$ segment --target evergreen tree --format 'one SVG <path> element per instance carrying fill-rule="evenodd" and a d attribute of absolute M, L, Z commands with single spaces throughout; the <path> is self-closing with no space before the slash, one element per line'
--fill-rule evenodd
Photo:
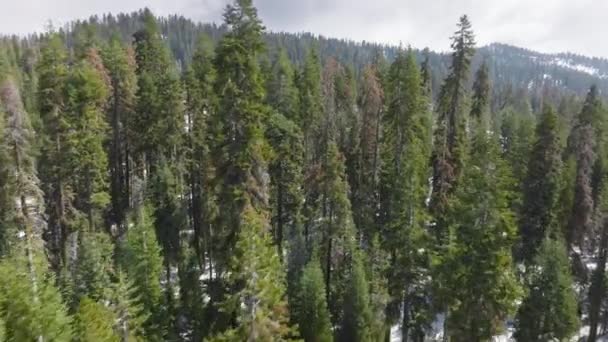
<path fill-rule="evenodd" d="M 110 82 L 110 89 L 107 106 L 108 120 L 111 131 L 111 136 L 108 143 L 107 152 L 109 162 L 111 206 L 111 221 L 119 227 L 118 235 L 123 236 L 126 230 L 127 209 L 132 205 L 131 198 L 131 178 L 133 170 L 132 147 L 137 128 L 131 126 L 134 116 L 136 87 L 137 81 L 135 71 L 135 59 L 133 50 L 129 47 L 124 47 L 118 36 L 113 36 L 108 44 L 100 51 Z"/>
<path fill-rule="evenodd" d="M 248 203 L 243 209 L 242 216 L 241 229 L 234 250 L 228 282 L 236 290 L 228 295 L 223 304 L 226 310 L 235 314 L 235 325 L 212 340 L 216 341 L 289 341 L 293 331 L 289 326 L 289 315 L 285 295 L 285 281 L 281 265 L 275 249 L 271 244 L 270 236 L 267 232 L 267 218 L 261 215 Z"/>
<path fill-rule="evenodd" d="M 214 206 L 211 182 L 213 174 L 213 166 L 210 156 L 211 132 L 209 128 L 209 117 L 216 109 L 217 101 L 213 89 L 213 85 L 215 78 L 215 71 L 213 63 L 214 56 L 211 43 L 208 37 L 203 35 L 199 40 L 197 50 L 194 57 L 191 69 L 186 72 L 185 79 L 188 136 L 187 141 L 188 178 L 191 196 L 190 207 L 191 224 L 194 232 L 193 241 L 193 246 L 198 259 L 199 267 L 205 267 L 206 255 L 211 253 L 211 226 Z"/>
<path fill-rule="evenodd" d="M 65 146 L 68 151 L 66 165 L 71 171 L 71 176 L 68 182 L 70 190 L 74 192 L 74 209 L 86 215 L 89 229 L 95 229 L 99 223 L 104 210 L 109 201 L 109 196 L 107 192 L 107 156 L 103 147 L 107 126 L 103 111 L 107 99 L 108 89 L 105 70 L 97 51 L 93 49 L 88 52 L 85 58 L 72 68 L 66 80 L 65 89 L 65 120 L 70 129 L 66 136 Z"/>
<path fill-rule="evenodd" d="M 94 301 L 87 297 L 83 297 L 80 301 L 78 310 L 76 323 L 77 329 L 78 341 L 120 342 L 119 336 L 115 334 L 113 328 L 114 322 L 116 318 L 113 312 L 102 304 Z"/>
<path fill-rule="evenodd" d="M 256 58 L 263 48 L 262 34 L 263 27 L 250 0 L 238 1 L 227 7 L 224 16 L 230 32 L 222 39 L 216 50 L 215 66 L 218 71 L 214 88 L 220 99 L 217 112 L 213 114 L 211 125 L 214 133 L 214 157 L 216 168 L 216 181 L 218 188 L 218 210 L 224 214 L 217 218 L 218 237 L 220 246 L 217 252 L 218 272 L 222 274 L 230 260 L 229 253 L 237 240 L 244 203 L 248 201 L 258 210 L 264 210 L 268 199 L 265 162 L 266 145 L 263 136 L 262 123 L 268 109 L 262 104 L 264 96 L 261 77 Z"/>
<path fill-rule="evenodd" d="M 296 87 L 294 78 L 295 73 L 285 50 L 281 48 L 277 53 L 270 74 L 270 80 L 267 87 L 267 101 L 269 105 L 290 120 L 297 122 L 298 102 L 298 91 Z"/>
<path fill-rule="evenodd" d="M 577 330 L 580 324 L 577 314 L 577 303 L 573 288 L 573 282 L 570 272 L 569 262 L 564 244 L 553 238 L 549 237 L 544 239 L 535 259 L 535 267 L 529 268 L 531 274 L 527 274 L 529 290 L 527 296 L 519 308 L 516 319 L 516 331 L 513 337 L 518 341 L 564 341 L 571 337 Z"/>
<path fill-rule="evenodd" d="M 145 336 L 144 325 L 149 316 L 145 311 L 141 301 L 142 294 L 139 293 L 139 288 L 129 281 L 125 272 L 119 270 L 116 274 L 116 281 L 112 283 L 111 294 L 111 307 L 116 317 L 114 328 L 117 334 L 122 342 L 128 342 L 143 341 Z"/>
<path fill-rule="evenodd" d="M 473 86 L 473 98 L 470 115 L 474 118 L 479 120 L 486 115 L 489 109 L 490 101 L 490 88 L 489 73 L 487 65 L 485 61 L 484 61 L 478 70 L 476 74 L 475 79 Z"/>
<path fill-rule="evenodd" d="M 153 224 L 153 219 L 151 215 L 151 208 L 145 206 L 136 220 L 135 225 L 128 230 L 127 238 L 124 244 L 122 253 L 124 257 L 122 261 L 129 277 L 132 281 L 139 297 L 137 302 L 149 316 L 147 318 L 144 325 L 145 333 L 145 339 L 154 341 L 160 340 L 163 335 L 163 324 L 165 320 L 163 316 L 162 303 L 162 290 L 160 280 L 162 272 L 163 260 L 161 253 L 161 249 L 158 243 Z"/>
<path fill-rule="evenodd" d="M 531 115 L 524 113 L 519 113 L 510 107 L 498 114 L 502 119 L 500 130 L 501 134 L 501 140 L 502 154 L 507 164 L 511 166 L 512 173 L 515 181 L 514 186 L 514 195 L 517 197 L 516 212 L 520 212 L 521 208 L 521 193 L 523 189 L 523 185 L 527 172 L 530 152 L 534 138 L 534 130 L 535 122 Z"/>
<path fill-rule="evenodd" d="M 136 112 L 132 124 L 138 134 L 135 137 L 133 147 L 138 165 L 138 174 L 142 177 L 144 168 L 152 174 L 161 155 L 168 159 L 177 157 L 175 149 L 180 145 L 183 135 L 184 120 L 182 104 L 182 96 L 179 79 L 171 63 L 171 57 L 169 51 L 162 41 L 161 34 L 156 20 L 150 11 L 147 9 L 142 13 L 143 29 L 134 33 L 135 56 L 137 68 L 137 96 Z"/>
<path fill-rule="evenodd" d="M 351 260 L 355 247 L 355 228 L 353 223 L 350 203 L 348 195 L 348 185 L 345 172 L 344 159 L 334 142 L 330 142 L 325 162 L 323 166 L 324 173 L 321 180 L 322 197 L 321 201 L 323 210 L 318 229 L 315 233 L 316 237 L 315 242 L 321 246 L 320 250 L 322 266 L 324 271 L 327 301 L 332 315 L 332 321 L 335 325 L 340 322 L 343 315 L 343 300 L 349 284 L 347 278 L 352 267 Z"/>
<path fill-rule="evenodd" d="M 266 151 L 263 122 L 269 109 L 263 105 L 264 93 L 257 58 L 264 47 L 262 37 L 263 27 L 250 0 L 238 0 L 226 7 L 224 17 L 228 31 L 219 44 L 216 52 L 215 65 L 218 72 L 214 88 L 220 99 L 217 113 L 213 117 L 212 124 L 215 134 L 216 180 L 218 187 L 218 209 L 222 214 L 217 223 L 220 235 L 221 255 L 216 254 L 219 274 L 229 269 L 230 275 L 227 279 L 227 292 L 223 308 L 233 319 L 232 326 L 216 338 L 220 340 L 243 340 L 278 341 L 288 339 L 291 332 L 288 322 L 289 317 L 285 300 L 284 275 L 276 249 L 270 245 L 269 225 L 267 212 L 268 198 Z"/>
<path fill-rule="evenodd" d="M 602 111 L 600 101 L 598 97 L 597 88 L 593 85 L 588 93 L 582 110 L 572 131 L 569 141 L 569 147 L 576 159 L 576 173 L 572 214 L 569 220 L 566 237 L 569 246 L 575 246 L 584 247 L 583 242 L 584 234 L 590 231 L 593 220 L 594 203 L 593 184 L 594 165 L 597 158 L 597 147 L 596 126 L 599 126 L 599 122 Z"/>
<path fill-rule="evenodd" d="M 525 260 L 532 261 L 538 247 L 549 228 L 555 223 L 556 213 L 556 205 L 558 197 L 560 170 L 562 166 L 560 154 L 561 145 L 558 130 L 558 120 L 552 108 L 547 104 L 536 128 L 536 139 L 532 147 L 528 165 L 528 171 L 524 183 L 523 202 L 519 225 L 521 242 L 518 255 Z"/>
<path fill-rule="evenodd" d="M 425 309 L 414 304 L 424 304 L 425 288 L 428 277 L 428 255 L 425 249 L 429 245 L 425 225 L 428 218 L 425 207 L 425 200 L 428 193 L 428 162 L 430 155 L 431 123 L 427 105 L 423 96 L 419 70 L 412 51 L 406 55 L 403 51 L 398 55 L 389 72 L 389 102 L 383 125 L 381 191 L 381 205 L 380 220 L 383 227 L 384 244 L 391 261 L 389 269 L 389 291 L 392 297 L 391 309 L 392 313 L 389 319 L 395 320 L 402 316 L 401 322 L 403 338 L 407 339 L 410 327 L 414 330 L 421 331 L 424 327 L 412 325 Z"/>
<path fill-rule="evenodd" d="M 598 205 L 595 212 L 596 220 L 595 224 L 599 232 L 599 244 L 595 260 L 597 262 L 595 270 L 592 273 L 588 296 L 589 306 L 589 336 L 587 341 L 592 342 L 597 341 L 598 329 L 601 319 L 601 311 L 605 297 L 606 289 L 606 265 L 608 258 L 608 220 L 606 214 L 608 197 L 608 189 L 604 186 L 600 195 Z"/>
<path fill-rule="evenodd" d="M 496 137 L 487 133 L 486 125 L 476 124 L 463 181 L 456 192 L 450 213 L 450 237 L 446 252 L 440 260 L 438 276 L 438 283 L 447 287 L 445 295 L 449 304 L 448 321 L 448 333 L 452 341 L 486 341 L 502 330 L 502 322 L 515 310 L 515 303 L 519 296 L 519 287 L 513 271 L 511 252 L 516 236 L 516 227 L 514 217 L 509 206 L 510 175 L 499 155 L 499 146 Z"/>
<path fill-rule="evenodd" d="M 14 78 L 9 75 L 0 75 L 0 123 L 7 122 L 0 126 L 0 154 L 4 153 L 3 176 L 3 196 L 7 201 L 3 202 L 2 215 L 2 224 L 5 232 L 10 234 L 3 235 L 3 258 L 0 262 L 0 316 L 4 322 L 4 334 L 8 340 L 47 340 L 68 341 L 71 335 L 70 320 L 58 290 L 54 285 L 54 278 L 48 273 L 48 265 L 43 249 L 42 232 L 46 225 L 44 218 L 44 202 L 35 168 L 33 144 L 34 137 L 28 114 L 25 110 Z"/>
<path fill-rule="evenodd" d="M 319 262 L 315 254 L 304 268 L 300 277 L 298 286 L 297 307 L 297 320 L 299 327 L 301 337 L 307 342 L 329 342 L 333 341 L 333 335 L 331 322 L 326 300 L 326 290 L 322 271 Z"/>
<path fill-rule="evenodd" d="M 360 250 L 355 247 L 351 247 L 350 256 L 352 258 L 350 267 L 344 280 L 347 288 L 344 293 L 343 306 L 343 315 L 339 333 L 339 341 L 344 341 L 363 342 L 372 341 L 371 329 L 372 313 L 370 309 L 369 290 L 364 267 Z"/>
<path fill-rule="evenodd" d="M 353 213 L 356 226 L 360 229 L 366 243 L 370 243 L 375 226 L 378 203 L 378 193 L 380 162 L 380 151 L 381 119 L 384 109 L 384 100 L 385 96 L 377 66 L 372 65 L 365 67 L 359 93 L 359 106 L 361 110 L 360 119 L 361 123 L 357 161 L 356 179 L 353 184 L 352 195 Z"/>
<path fill-rule="evenodd" d="M 288 242 L 293 244 L 294 253 L 303 253 L 297 250 L 299 246 L 295 239 L 300 239 L 302 234 L 302 217 L 301 212 L 303 200 L 303 175 L 302 170 L 303 166 L 304 152 L 302 141 L 302 135 L 298 126 L 282 115 L 277 113 L 272 113 L 269 118 L 265 135 L 274 152 L 269 167 L 271 182 L 271 192 L 270 203 L 272 207 L 272 216 L 271 223 L 273 227 L 274 239 L 278 248 L 279 255 L 282 259 L 284 253 L 283 242 L 286 236 Z M 294 268 L 290 271 L 295 271 L 299 267 L 293 264 Z M 293 256 L 302 260 L 303 256 Z M 301 262 L 299 268 L 304 266 Z"/>
<path fill-rule="evenodd" d="M 453 191 L 463 168 L 463 158 L 466 153 L 466 134 L 465 130 L 466 124 L 465 110 L 467 105 L 467 89 L 471 60 L 475 51 L 475 42 L 469 18 L 465 15 L 460 18 L 457 30 L 452 38 L 452 60 L 450 71 L 441 88 L 437 108 L 438 114 L 432 156 L 433 174 L 432 195 L 430 201 L 430 209 L 436 224 L 436 235 L 441 239 L 446 238 L 447 230 L 445 214 L 448 204 L 448 198 Z"/>
<path fill-rule="evenodd" d="M 67 181 L 71 170 L 67 166 L 67 156 L 66 149 L 69 126 L 65 116 L 64 107 L 64 83 L 68 75 L 66 63 L 67 54 L 59 35 L 53 33 L 41 50 L 41 56 L 37 66 L 39 76 L 38 89 L 38 106 L 44 129 L 41 139 L 41 159 L 39 163 L 40 175 L 47 205 L 48 221 L 49 229 L 45 238 L 51 257 L 51 264 L 56 271 L 66 264 L 66 243 L 70 230 L 69 224 L 72 218 L 70 217 L 71 203 L 68 193 Z"/>
<path fill-rule="evenodd" d="M 74 296 L 73 303 L 78 304 L 81 297 L 87 297 L 93 301 L 102 302 L 109 299 L 108 289 L 111 288 L 111 277 L 113 273 L 113 253 L 114 247 L 111 243 L 109 237 L 104 233 L 99 233 L 84 231 L 79 234 L 78 258 L 75 263 L 73 275 L 74 287 Z"/>

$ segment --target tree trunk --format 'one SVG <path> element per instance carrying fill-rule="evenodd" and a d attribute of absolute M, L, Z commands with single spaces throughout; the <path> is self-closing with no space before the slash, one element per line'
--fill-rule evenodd
<path fill-rule="evenodd" d="M 401 341 L 404 342 L 408 342 L 409 340 L 409 302 L 407 298 L 404 298 L 402 306 L 403 306 L 402 314 L 401 333 L 402 334 Z M 407 294 L 405 294 L 404 297 L 407 297 Z"/>
<path fill-rule="evenodd" d="M 604 218 L 598 256 L 597 266 L 594 273 L 590 290 L 589 297 L 590 306 L 589 311 L 589 326 L 590 324 L 589 336 L 586 342 L 595 342 L 597 338 L 597 331 L 600 318 L 600 312 L 605 294 L 605 269 L 607 260 L 608 248 L 608 230 L 606 226 L 608 225 L 608 219 Z"/>

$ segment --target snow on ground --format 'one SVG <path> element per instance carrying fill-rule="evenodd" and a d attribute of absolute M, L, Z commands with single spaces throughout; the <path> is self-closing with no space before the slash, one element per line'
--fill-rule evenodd
<path fill-rule="evenodd" d="M 598 77 L 603 79 L 608 78 L 608 75 L 600 73 L 598 69 L 587 65 L 581 64 L 577 64 L 573 61 L 569 59 L 558 58 L 554 58 L 547 63 L 549 64 L 556 65 L 562 67 L 574 70 Z"/>

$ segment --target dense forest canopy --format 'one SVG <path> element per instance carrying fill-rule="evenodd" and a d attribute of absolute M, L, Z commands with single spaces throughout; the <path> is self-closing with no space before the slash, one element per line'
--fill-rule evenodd
<path fill-rule="evenodd" d="M 451 37 L 451 53 L 333 39 L 315 35 L 267 32 L 251 0 L 236 0 L 225 8 L 223 25 L 199 24 L 178 16 L 156 18 L 148 9 L 129 14 L 95 16 L 39 35 L 0 38 L 0 341 L 431 341 L 476 342 L 501 337 L 523 342 L 580 339 L 596 342 L 608 328 L 606 269 L 608 249 L 608 114 L 603 101 L 608 88 L 608 61 L 567 54 L 548 55 L 500 44 L 477 48 L 471 18 L 461 16 Z"/>

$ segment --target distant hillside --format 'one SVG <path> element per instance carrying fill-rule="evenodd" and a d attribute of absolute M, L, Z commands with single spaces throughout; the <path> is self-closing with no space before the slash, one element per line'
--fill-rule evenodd
<path fill-rule="evenodd" d="M 490 66 L 491 79 L 497 92 L 504 96 L 506 88 L 510 90 L 505 93 L 527 93 L 533 105 L 540 101 L 541 94 L 548 93 L 581 95 L 585 93 L 591 84 L 596 84 L 603 94 L 608 94 L 608 59 L 587 57 L 573 54 L 545 54 L 499 43 L 495 43 L 488 46 L 480 47 L 473 64 L 473 71 L 484 58 Z M 279 46 L 285 48 L 294 63 L 300 64 L 311 46 L 316 46 L 323 60 L 329 57 L 335 57 L 358 73 L 364 65 L 371 62 L 381 51 L 390 62 L 400 47 L 373 43 L 331 38 L 304 33 L 267 32 L 266 37 L 270 57 Z M 196 23 L 182 16 L 158 17 L 163 34 L 179 66 L 187 65 L 191 60 L 199 35 L 204 32 L 217 41 L 226 30 L 223 26 L 204 23 Z M 125 41 L 131 41 L 133 33 L 142 27 L 141 11 L 128 14 L 93 16 L 85 21 L 76 21 L 61 29 L 70 45 L 76 35 L 83 30 L 86 25 L 92 24 L 106 38 L 113 34 L 119 33 Z M 430 51 L 430 60 L 433 72 L 433 89 L 437 91 L 447 71 L 450 56 Z M 420 58 L 422 54 L 422 47 L 415 47 Z M 35 40 L 39 37 L 34 36 L 29 38 Z M 500 102 L 493 105 L 500 106 Z"/>

